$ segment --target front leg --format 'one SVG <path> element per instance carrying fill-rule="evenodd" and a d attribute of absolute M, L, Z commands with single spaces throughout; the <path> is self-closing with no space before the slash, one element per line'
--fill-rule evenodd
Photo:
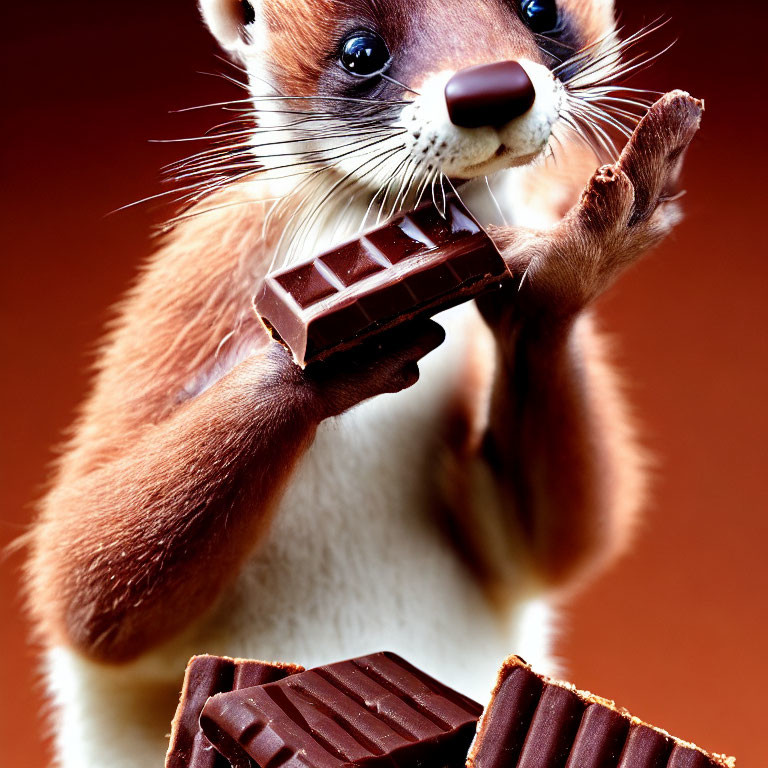
<path fill-rule="evenodd" d="M 593 177 L 575 208 L 552 231 L 540 233 L 510 229 L 491 232 L 513 270 L 523 276 L 521 284 L 478 303 L 495 336 L 498 362 L 489 419 L 481 452 L 495 479 L 516 536 L 523 539 L 537 578 L 549 585 L 565 585 L 595 569 L 625 541 L 629 525 L 643 497 L 642 464 L 619 391 L 588 311 L 597 297 L 640 255 L 661 241 L 681 217 L 675 196 L 684 151 L 697 131 L 703 105 L 686 94 L 677 91 L 661 98 L 644 118 L 616 164 L 601 168 Z"/>
<path fill-rule="evenodd" d="M 67 644 L 93 660 L 115 664 L 133 660 L 172 637 L 200 618 L 238 574 L 239 567 L 264 537 L 274 507 L 299 458 L 308 447 L 320 422 L 343 412 L 370 397 L 407 388 L 418 380 L 418 361 L 443 341 L 444 332 L 435 322 L 424 321 L 407 329 L 396 329 L 334 359 L 300 370 L 276 342 L 254 353 L 200 395 L 178 406 L 169 416 L 152 420 L 121 439 L 109 459 L 82 462 L 88 469 L 60 476 L 46 499 L 30 541 L 29 583 L 30 607 L 41 634 L 49 645 Z"/>

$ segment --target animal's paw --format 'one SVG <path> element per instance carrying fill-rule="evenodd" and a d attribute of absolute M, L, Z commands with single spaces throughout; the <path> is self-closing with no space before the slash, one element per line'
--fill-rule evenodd
<path fill-rule="evenodd" d="M 703 104 L 686 93 L 677 91 L 667 94 L 654 104 L 636 129 L 617 162 L 600 168 L 591 179 L 577 204 L 554 229 L 544 232 L 500 230 L 493 234 L 513 271 L 525 275 L 516 297 L 508 296 L 506 300 L 517 305 L 516 314 L 519 320 L 532 315 L 555 318 L 570 317 L 584 309 L 608 287 L 628 265 L 663 239 L 679 220 L 678 185 L 685 151 L 699 128 Z M 480 308 L 493 324 L 493 309 L 487 303 Z"/>
<path fill-rule="evenodd" d="M 354 349 L 336 354 L 325 361 L 308 365 L 303 372 L 304 382 L 311 387 L 324 417 L 337 415 L 369 398 L 380 394 L 398 392 L 415 384 L 419 378 L 418 361 L 441 344 L 445 338 L 445 332 L 440 325 L 430 320 L 419 320 L 367 340 Z"/>

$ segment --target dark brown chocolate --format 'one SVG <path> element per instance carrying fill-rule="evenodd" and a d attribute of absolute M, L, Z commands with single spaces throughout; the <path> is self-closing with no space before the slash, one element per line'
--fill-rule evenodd
<path fill-rule="evenodd" d="M 735 768 L 733 759 L 707 753 L 635 718 L 611 702 L 535 674 L 526 663 L 517 657 L 510 657 L 503 665 L 490 702 L 484 713 L 467 759 L 467 768 Z"/>
<path fill-rule="evenodd" d="M 353 766 L 400 768 L 455 765 L 463 762 L 482 709 L 480 705 L 428 676 L 393 653 L 378 653 L 317 668 L 262 686 L 213 696 L 205 705 L 200 721 L 205 734 L 222 754 L 231 759 L 245 752 L 262 768 L 339 768 Z"/>
<path fill-rule="evenodd" d="M 301 666 L 242 660 L 206 655 L 194 656 L 187 665 L 179 704 L 173 721 L 169 748 L 165 763 L 166 768 L 230 768 L 231 763 L 219 754 L 200 729 L 199 719 L 207 698 L 216 694 L 269 683 L 304 670 Z M 250 759 L 246 757 L 243 763 L 242 756 L 236 766 L 252 766 Z"/>
<path fill-rule="evenodd" d="M 475 297 L 510 276 L 504 261 L 490 238 L 461 203 L 452 198 L 447 204 L 445 218 L 431 203 L 394 218 L 385 225 L 306 262 L 268 275 L 254 303 L 255 309 L 272 336 L 286 345 L 299 365 L 323 359 L 335 352 L 349 348 L 368 336 L 394 327 L 417 316 L 428 316 Z"/>

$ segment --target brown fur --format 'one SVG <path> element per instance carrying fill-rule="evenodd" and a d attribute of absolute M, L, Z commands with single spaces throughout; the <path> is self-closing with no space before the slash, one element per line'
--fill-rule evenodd
<path fill-rule="evenodd" d="M 623 270 L 667 234 L 680 217 L 679 206 L 665 200 L 677 190 L 684 151 L 698 129 L 702 104 L 680 92 L 665 96 L 646 116 L 617 164 L 597 171 L 577 204 L 550 233 L 502 229 L 494 233 L 514 273 L 526 275 L 521 286 L 478 302 L 497 339 L 497 362 L 490 419 L 482 405 L 488 358 L 467 360 L 466 384 L 446 416 L 446 454 L 443 458 L 441 519 L 452 540 L 495 602 L 505 602 L 508 562 L 527 560 L 542 582 L 561 589 L 581 583 L 625 547 L 643 497 L 643 457 L 635 442 L 629 416 L 602 337 L 597 332 L 587 309 Z M 559 168 L 538 174 L 528 197 L 553 206 L 557 217 L 579 174 L 563 179 Z M 530 543 L 526 551 L 512 551 L 499 542 L 517 542 L 521 535 Z M 496 480 L 489 483 L 484 467 L 489 467 Z"/>
<path fill-rule="evenodd" d="M 274 504 L 319 422 L 377 394 L 402 390 L 418 378 L 416 362 L 443 340 L 440 329 L 428 322 L 312 369 L 298 370 L 279 345 L 268 345 L 249 308 L 284 222 L 277 216 L 262 235 L 263 204 L 248 201 L 252 191 L 240 185 L 201 205 L 217 212 L 186 219 L 168 239 L 122 304 L 98 362 L 94 389 L 83 408 L 33 532 L 29 574 L 30 606 L 46 644 L 66 642 L 93 658 L 114 663 L 132 659 L 180 631 L 209 608 L 264 533 Z M 519 536 L 488 535 L 489 525 L 472 541 L 475 565 L 504 589 L 504 558 L 528 557 L 544 583 L 570 584 L 608 556 L 625 534 L 622 493 L 638 494 L 632 442 L 621 436 L 624 415 L 584 312 L 623 268 L 668 231 L 676 216 L 673 204 L 660 204 L 679 168 L 680 153 L 695 131 L 699 112 L 679 94 L 664 101 L 647 120 L 617 166 L 596 175 L 580 204 L 551 233 L 501 229 L 494 234 L 513 270 L 528 273 L 519 293 L 488 298 L 480 306 L 496 340 L 496 377 L 471 368 L 446 427 L 453 478 L 464 478 L 463 498 L 477 520 L 484 520 L 482 500 L 494 496 L 496 532 L 522 531 L 529 545 L 527 552 L 511 552 L 506 545 Z M 414 37 L 420 41 L 448 36 L 432 54 L 447 57 L 445 42 L 457 43 L 450 56 L 467 56 L 467 66 L 487 55 L 472 37 L 480 28 L 510 56 L 524 36 L 506 35 L 493 23 L 502 5 L 458 2 L 430 6 L 442 32 Z M 281 75 L 297 95 L 310 86 L 334 21 L 317 10 L 319 1 L 291 3 L 283 18 L 281 0 L 271 5 L 274 40 L 279 42 L 308 12 L 300 49 Z M 482 562 L 486 547 L 493 550 L 492 566 Z M 326 3 L 329 14 L 344 4 Z"/>
<path fill-rule="evenodd" d="M 299 0 L 295 3 L 288 0 L 279 0 L 274 3 L 268 3 L 265 9 L 265 20 L 269 36 L 269 57 L 271 73 L 281 89 L 285 92 L 302 96 L 315 94 L 318 81 L 327 61 L 328 51 L 332 50 L 334 41 L 338 34 L 337 17 L 344 7 L 332 0 Z"/>
<path fill-rule="evenodd" d="M 219 342 L 247 319 L 247 289 L 259 264 L 241 262 L 242 253 L 260 241 L 260 205 L 224 207 L 214 221 L 208 216 L 192 218 L 180 226 L 146 268 L 139 287 L 130 292 L 119 309 L 122 321 L 116 325 L 98 363 L 96 383 L 61 461 L 53 495 L 47 501 L 36 529 L 36 555 L 30 566 L 33 609 L 49 638 L 66 639 L 96 649 L 107 641 L 99 636 L 110 628 L 128 630 L 121 603 L 134 600 L 147 585 L 137 572 L 137 562 L 156 563 L 175 550 L 173 525 L 150 528 L 134 519 L 129 508 L 122 523 L 118 496 L 133 497 L 136 511 L 157 501 L 157 471 L 152 471 L 147 461 L 157 447 L 172 451 L 173 433 L 171 414 L 190 413 L 189 405 L 179 403 L 179 394 L 204 366 L 210 365 Z M 211 409 L 197 405 L 199 416 L 197 440 L 181 442 L 175 462 L 180 479 L 201 456 L 195 452 L 203 440 L 232 441 L 228 436 L 209 433 L 215 422 L 205 420 Z M 264 341 L 257 323 L 250 321 L 242 329 L 236 341 L 259 347 Z M 147 462 L 147 472 L 126 478 L 119 469 L 124 462 Z M 180 606 L 186 604 L 186 592 L 201 589 L 194 579 L 179 581 Z M 206 204 L 229 203 L 239 192 L 231 189 L 220 201 L 212 200 Z M 208 244 L 203 253 L 188 245 L 202 240 Z M 87 497 L 94 512 L 83 515 L 82 502 Z M 166 423 L 167 441 L 155 434 Z M 124 560 L 115 547 L 131 555 Z M 189 487 L 190 495 L 203 491 Z"/>
<path fill-rule="evenodd" d="M 396 56 L 391 75 L 416 90 L 428 74 L 456 67 L 457 61 L 466 66 L 522 57 L 535 61 L 541 61 L 542 53 L 510 6 L 502 2 L 469 3 L 464 0 L 431 0 L 405 5 L 399 0 L 359 0 L 353 3 L 340 3 L 334 0 L 277 0 L 266 4 L 265 13 L 269 37 L 268 57 L 271 71 L 283 92 L 310 95 L 323 92 L 324 73 L 328 68 L 329 52 L 333 52 L 347 30 L 359 28 L 382 29 L 386 31 L 388 44 Z M 350 7 L 354 9 L 356 23 L 349 25 Z"/>
<path fill-rule="evenodd" d="M 605 359 L 604 344 L 594 333 L 586 311 L 617 277 L 643 253 L 657 244 L 680 219 L 679 206 L 668 198 L 677 187 L 684 152 L 699 127 L 703 105 L 683 92 L 674 92 L 662 98 L 642 121 L 616 164 L 598 169 L 579 202 L 557 227 L 547 233 L 501 230 L 496 235 L 511 269 L 525 276 L 514 300 L 484 299 L 480 305 L 499 342 L 500 367 L 486 446 L 487 455 L 530 542 L 535 563 L 545 581 L 554 584 L 571 583 L 592 572 L 623 545 L 641 494 L 640 459 L 613 375 Z"/>
<path fill-rule="evenodd" d="M 310 372 L 300 372 L 280 345 L 265 346 L 266 337 L 249 306 L 278 234 L 270 228 L 262 240 L 260 205 L 249 204 L 242 189 L 233 189 L 204 206 L 222 206 L 215 216 L 189 217 L 148 265 L 141 281 L 120 306 L 120 321 L 105 344 L 94 389 L 84 407 L 33 532 L 33 553 L 28 567 L 31 610 L 47 643 L 68 642 L 95 658 L 116 662 L 131 659 L 173 634 L 202 613 L 235 576 L 242 561 L 265 530 L 270 509 L 319 422 L 381 392 L 397 391 L 416 382 L 415 361 L 443 341 L 442 330 L 428 322 L 407 335 L 392 332 L 382 347 L 356 351 Z M 243 361 L 195 397 L 184 396 L 185 388 L 213 370 L 221 341 L 234 331 L 227 344 L 246 350 Z"/>

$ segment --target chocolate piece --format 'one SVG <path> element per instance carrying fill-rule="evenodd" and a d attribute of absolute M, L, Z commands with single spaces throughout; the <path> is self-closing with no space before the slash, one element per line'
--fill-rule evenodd
<path fill-rule="evenodd" d="M 489 704 L 483 715 L 466 762 L 467 768 L 736 768 L 733 758 L 709 754 L 635 718 L 612 702 L 536 674 L 522 659 L 512 656 L 504 662 Z"/>
<path fill-rule="evenodd" d="M 357 765 L 366 767 L 409 768 L 424 765 L 435 766 L 456 765 L 464 759 L 482 709 L 480 705 L 428 676 L 394 654 L 378 653 L 313 669 L 264 686 L 216 695 L 206 703 L 200 721 L 204 732 L 220 752 L 230 758 L 245 752 L 262 768 L 339 768 Z"/>
<path fill-rule="evenodd" d="M 585 706 L 575 693 L 567 689 L 554 686 L 545 686 L 535 711 L 518 764 L 521 768 L 552 768 L 564 765 L 577 732 Z"/>
<path fill-rule="evenodd" d="M 199 719 L 204 705 L 208 698 L 214 694 L 256 686 L 275 681 L 304 670 L 295 665 L 242 660 L 206 655 L 194 656 L 187 665 L 180 700 L 172 724 L 170 743 L 165 763 L 166 768 L 230 768 L 230 763 L 215 750 L 200 728 Z M 246 756 L 246 762 L 240 761 L 240 765 L 249 766 L 253 764 Z"/>
<path fill-rule="evenodd" d="M 393 219 L 385 225 L 302 264 L 269 275 L 253 305 L 271 335 L 290 349 L 296 362 L 301 366 L 352 346 L 368 336 L 391 328 L 415 317 L 431 315 L 474 297 L 510 276 L 505 263 L 492 241 L 466 209 L 456 199 L 449 199 L 444 219 L 432 203 Z"/>
<path fill-rule="evenodd" d="M 586 768 L 602 768 L 617 765 L 629 733 L 630 721 L 623 715 L 607 707 L 592 704 L 585 710 L 579 730 L 575 738 L 571 752 L 569 766 L 582 766 Z"/>

